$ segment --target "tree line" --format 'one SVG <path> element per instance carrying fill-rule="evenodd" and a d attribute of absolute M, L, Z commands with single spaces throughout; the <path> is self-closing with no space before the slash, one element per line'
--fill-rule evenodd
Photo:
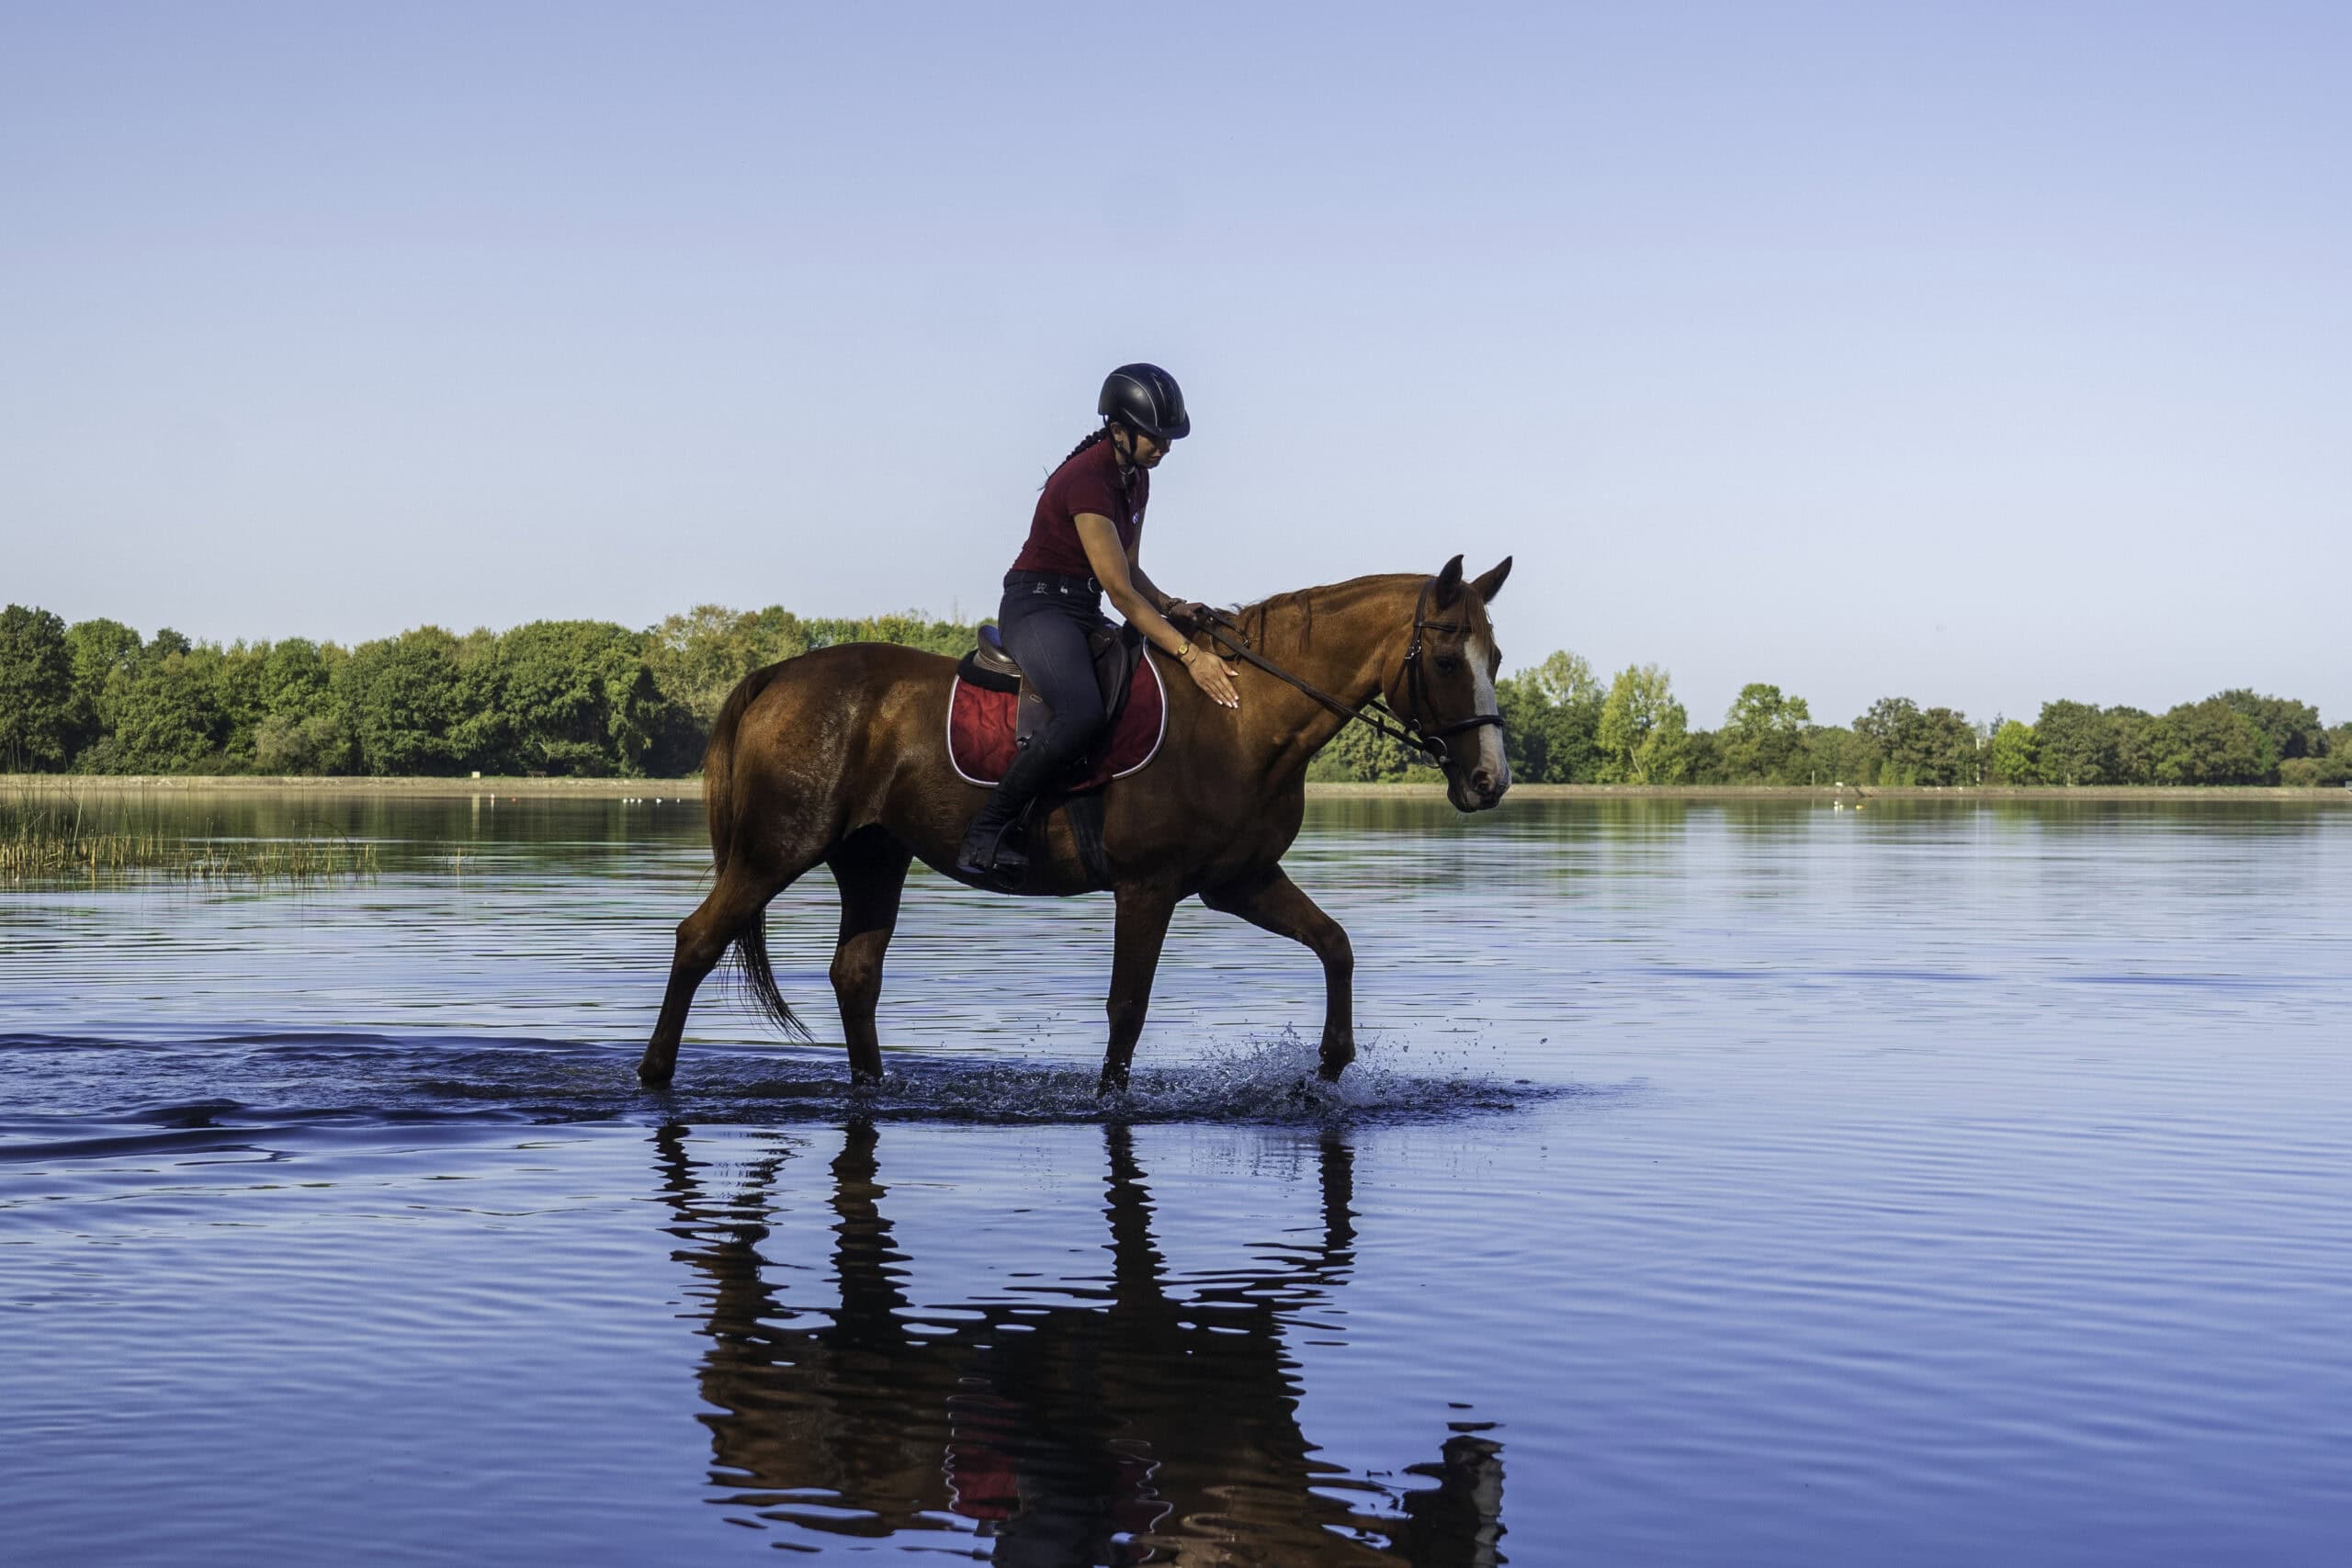
<path fill-rule="evenodd" d="M 910 614 L 858 618 L 803 618 L 779 607 L 747 613 L 706 605 L 641 631 L 602 621 L 547 621 L 460 636 L 431 625 L 349 647 L 301 638 L 223 645 L 193 640 L 166 627 L 145 638 L 124 624 L 101 618 L 67 625 L 51 612 L 11 605 L 0 614 L 0 769 L 102 773 L 678 776 L 696 771 L 718 708 L 742 676 L 775 661 L 838 642 L 883 640 L 956 655 L 971 648 L 975 627 Z"/>
<path fill-rule="evenodd" d="M 2341 785 L 2352 777 L 2352 723 L 2325 728 L 2312 705 L 2239 688 L 2160 713 L 2066 701 L 2046 702 L 2033 722 L 1999 718 L 1974 724 L 1957 709 L 1883 697 L 1847 726 L 1816 724 L 1805 699 L 1760 682 L 1744 686 L 1717 729 L 1693 729 L 1666 672 L 1655 665 L 1632 665 L 1604 683 L 1582 657 L 1560 650 L 1536 667 L 1496 682 L 1513 777 L 1520 782 L 1653 784 L 2064 785 Z M 1351 726 L 1310 767 L 1311 779 L 1373 782 L 1437 777 L 1396 742 Z"/>
<path fill-rule="evenodd" d="M 100 773 L 415 774 L 678 776 L 696 770 L 719 705 L 741 678 L 777 660 L 842 642 L 880 640 L 956 656 L 972 647 L 976 626 L 912 613 L 861 618 L 801 617 L 778 606 L 747 613 L 707 604 L 640 631 L 603 621 L 547 621 L 460 636 L 430 625 L 350 647 L 300 638 L 220 645 L 99 618 L 68 625 L 51 612 L 11 604 L 0 613 L 0 769 Z M 1744 686 L 1718 729 L 1694 729 L 1664 670 L 1633 665 L 1603 682 L 1583 658 L 1565 650 L 1496 683 L 1514 777 L 1521 782 L 1770 784 L 2340 784 L 2352 776 L 2352 724 L 2325 728 L 2311 705 L 2235 689 L 2157 714 L 2065 701 L 2044 704 L 2037 719 L 1973 723 L 1956 710 L 1884 697 L 1846 727 L 1814 723 L 1806 700 L 1763 682 Z M 1311 779 L 1373 782 L 1436 776 L 1396 742 L 1351 725 L 1312 764 Z"/>

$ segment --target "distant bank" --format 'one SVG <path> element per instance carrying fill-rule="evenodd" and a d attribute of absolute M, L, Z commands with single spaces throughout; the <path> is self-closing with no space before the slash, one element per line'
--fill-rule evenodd
<path fill-rule="evenodd" d="M 266 775 L 100 775 L 0 773 L 0 795 L 36 791 L 86 795 L 273 792 L 342 795 L 388 794 L 421 797 L 509 796 L 641 799 L 700 799 L 703 782 L 697 777 L 647 779 L 585 777 L 469 777 Z M 2352 789 L 2321 787 L 2103 785 L 2090 786 L 1793 786 L 1688 784 L 1663 785 L 1520 784 L 1511 788 L 1514 797 L 1545 799 L 1660 799 L 1691 801 L 1772 800 L 1836 802 L 2121 801 L 2150 802 L 2272 800 L 2352 807 Z M 1322 798 L 1442 798 L 1443 786 L 1431 784 L 1309 783 L 1308 795 Z"/>
<path fill-rule="evenodd" d="M 919 615 L 805 618 L 778 605 L 750 613 L 707 604 L 641 630 L 597 621 L 544 621 L 460 635 L 429 625 L 348 648 L 300 638 L 208 644 L 164 627 L 150 637 L 105 617 L 71 624 L 43 608 L 0 605 L 0 764 L 94 775 L 441 775 L 676 776 L 698 770 L 725 698 L 755 670 L 843 643 L 890 643 L 955 659 L 975 645 L 973 625 Z M 1883 697 L 1848 725 L 1815 723 L 1807 700 L 1768 682 L 1745 684 L 1716 729 L 1696 727 L 1660 666 L 1632 665 L 1609 679 L 1564 649 L 1493 685 L 1512 777 L 1525 783 L 1748 789 L 1797 780 L 1847 780 L 1874 787 L 2047 786 L 2329 787 L 2352 780 L 2352 721 L 2327 726 L 2313 705 L 2238 687 L 2154 713 L 2064 700 L 2044 702 L 2033 723 Z M 1394 738 L 1350 725 L 1309 762 L 1309 780 L 1335 784 L 1425 782 L 1414 755 Z"/>

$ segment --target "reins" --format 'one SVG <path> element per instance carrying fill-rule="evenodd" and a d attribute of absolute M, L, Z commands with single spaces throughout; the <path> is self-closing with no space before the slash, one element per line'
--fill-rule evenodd
<path fill-rule="evenodd" d="M 1442 742 L 1454 735 L 1487 725 L 1503 726 L 1500 714 L 1476 715 L 1436 728 L 1423 723 L 1415 710 L 1429 706 L 1420 657 L 1425 631 L 1466 635 L 1473 629 L 1467 623 L 1434 622 L 1427 618 L 1430 597 L 1437 582 L 1434 577 L 1423 585 L 1417 601 L 1411 640 L 1405 655 L 1399 679 L 1407 692 L 1406 711 L 1400 715 L 1385 705 L 1352 705 L 1288 671 L 1251 649 L 1232 619 L 1213 609 L 1200 624 L 1209 636 L 1238 658 L 1279 679 L 1347 720 L 1357 722 L 1433 760 L 1441 769 L 1450 770 L 1453 763 Z"/>

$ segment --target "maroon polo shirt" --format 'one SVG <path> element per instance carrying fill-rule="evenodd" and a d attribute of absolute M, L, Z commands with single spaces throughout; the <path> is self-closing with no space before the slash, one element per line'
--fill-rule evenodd
<path fill-rule="evenodd" d="M 1122 487 L 1115 450 L 1107 437 L 1068 458 L 1049 478 L 1037 502 L 1027 540 L 1012 565 L 1012 570 L 1048 572 L 1083 578 L 1093 573 L 1076 528 L 1076 516 L 1089 512 L 1112 520 L 1124 550 L 1132 552 L 1144 518 L 1149 490 L 1149 473 L 1138 468 L 1130 471 L 1128 485 Z"/>

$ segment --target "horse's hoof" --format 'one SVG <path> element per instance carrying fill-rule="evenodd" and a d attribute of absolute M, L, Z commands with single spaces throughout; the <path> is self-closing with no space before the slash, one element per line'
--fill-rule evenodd
<path fill-rule="evenodd" d="M 650 1089 L 661 1089 L 669 1088 L 674 1077 L 674 1069 L 662 1069 L 650 1068 L 641 1064 L 636 1071 L 641 1087 Z"/>
<path fill-rule="evenodd" d="M 1314 1079 L 1303 1075 L 1299 1078 L 1293 1080 L 1282 1093 L 1277 1102 L 1280 1106 L 1292 1109 L 1310 1108 L 1317 1100 Z"/>

